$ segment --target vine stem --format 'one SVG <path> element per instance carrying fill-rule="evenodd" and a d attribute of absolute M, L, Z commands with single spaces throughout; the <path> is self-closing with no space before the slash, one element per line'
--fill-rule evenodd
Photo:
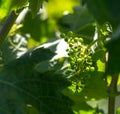
<path fill-rule="evenodd" d="M 114 74 L 112 77 L 112 79 L 108 89 L 109 94 L 108 103 L 108 114 L 115 114 L 115 100 L 117 93 L 117 85 L 119 74 L 117 73 L 118 74 Z"/>
<path fill-rule="evenodd" d="M 13 11 L 11 11 L 8 17 L 5 22 L 0 31 L 0 47 L 1 47 L 7 36 L 10 30 L 13 25 L 19 14 L 22 10 L 17 11 L 19 12 Z"/>

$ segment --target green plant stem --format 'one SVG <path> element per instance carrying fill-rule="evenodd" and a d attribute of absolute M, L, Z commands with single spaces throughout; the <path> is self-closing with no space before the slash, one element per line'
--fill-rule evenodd
<path fill-rule="evenodd" d="M 109 91 L 108 105 L 108 114 L 115 114 L 115 100 L 117 93 L 117 86 L 118 78 L 119 74 L 114 74 L 112 77 L 112 78 L 109 88 L 108 93 Z"/>
<path fill-rule="evenodd" d="M 1 47 L 7 36 L 10 30 L 18 16 L 18 15 L 15 11 L 11 11 L 10 15 L 9 15 L 4 24 L 1 30 L 0 31 L 0 47 Z"/>

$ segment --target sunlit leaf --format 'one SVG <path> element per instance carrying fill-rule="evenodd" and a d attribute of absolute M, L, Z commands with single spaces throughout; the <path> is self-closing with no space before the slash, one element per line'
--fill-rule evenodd
<path fill-rule="evenodd" d="M 2 0 L 0 3 L 0 19 L 5 18 L 3 17 L 7 16 L 8 13 L 10 9 L 11 1 L 9 0 L 3 0 L 5 1 Z"/>
<path fill-rule="evenodd" d="M 107 96 L 106 88 L 105 83 L 102 78 L 100 74 L 98 75 L 96 75 L 91 78 L 88 83 L 87 85 L 86 83 L 84 90 L 83 88 L 82 92 L 79 93 L 80 97 L 83 96 L 87 99 L 97 99 L 106 98 Z"/>
<path fill-rule="evenodd" d="M 63 14 L 63 13 L 67 12 L 65 13 L 72 12 L 73 12 L 73 7 L 77 5 L 78 3 L 79 5 L 79 0 L 60 0 L 62 1 L 54 0 L 49 0 L 48 4 L 46 5 L 47 7 L 48 16 L 52 18 L 58 18 L 62 16 Z"/>

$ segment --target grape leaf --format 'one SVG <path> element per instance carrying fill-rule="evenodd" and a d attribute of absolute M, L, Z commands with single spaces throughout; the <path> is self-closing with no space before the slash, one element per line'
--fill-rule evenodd
<path fill-rule="evenodd" d="M 74 8 L 74 12 L 73 14 L 69 14 L 64 16 L 60 19 L 58 23 L 60 26 L 63 32 L 63 28 L 65 32 L 66 31 L 70 31 L 70 30 L 78 34 L 79 34 L 79 36 L 84 38 L 88 40 L 87 41 L 91 40 L 92 39 L 94 35 L 95 27 L 93 25 L 94 19 L 93 17 L 89 12 L 86 7 L 78 6 Z"/>
<path fill-rule="evenodd" d="M 115 26 L 119 24 L 120 15 L 119 12 L 120 8 L 118 2 L 119 4 L 119 0 L 85 0 L 82 2 L 86 3 L 89 10 L 93 15 L 95 18 L 99 23 L 100 24 L 102 24 L 106 22 L 110 22 L 113 26 Z"/>
<path fill-rule="evenodd" d="M 31 113 L 42 114 L 73 114 L 73 112 L 71 108 L 72 102 L 69 98 L 64 95 L 60 92 L 70 84 L 62 75 L 56 74 L 52 71 L 50 72 L 46 71 L 45 73 L 40 73 L 36 71 L 34 67 L 35 67 L 37 63 L 47 60 L 48 60 L 54 56 L 54 53 L 52 52 L 48 49 L 40 48 L 36 48 L 20 57 L 20 58 L 13 60 L 5 65 L 3 69 L 0 73 L 0 88 L 1 90 L 0 95 L 1 99 L 0 106 L 0 113 L 3 114 L 26 114 L 27 112 Z"/>
<path fill-rule="evenodd" d="M 74 92 L 67 88 L 68 89 L 64 89 L 63 92 L 65 95 L 69 96 L 69 98 L 70 98 L 74 101 L 74 105 L 73 108 L 75 111 L 84 110 L 92 110 L 93 108 L 87 104 L 86 99 L 85 101 L 84 96 L 82 97 L 77 94 L 79 93 L 74 93 Z"/>
<path fill-rule="evenodd" d="M 106 72 L 111 75 L 115 74 L 120 72 L 120 48 L 119 50 L 120 46 L 120 34 L 119 30 L 120 32 L 120 28 L 118 25 L 118 27 L 113 33 L 110 40 L 107 42 L 106 47 L 108 51 L 108 59 L 106 67 L 107 65 L 106 69 Z"/>
<path fill-rule="evenodd" d="M 107 96 L 106 88 L 104 80 L 102 78 L 103 74 L 99 72 L 99 73 L 94 74 L 94 76 L 92 76 L 88 83 L 84 86 L 86 87 L 82 90 L 83 91 L 77 94 L 81 96 L 80 97 L 86 96 L 88 100 L 89 99 L 92 99 L 93 98 L 98 100 L 102 98 L 106 98 Z M 96 91 L 97 89 L 97 93 Z"/>
<path fill-rule="evenodd" d="M 106 45 L 107 49 L 109 53 L 107 65 L 107 68 L 106 72 L 111 75 L 116 74 L 114 73 L 119 73 L 120 71 L 120 48 L 119 50 L 120 46 L 120 37 L 117 39 L 113 40 Z"/>

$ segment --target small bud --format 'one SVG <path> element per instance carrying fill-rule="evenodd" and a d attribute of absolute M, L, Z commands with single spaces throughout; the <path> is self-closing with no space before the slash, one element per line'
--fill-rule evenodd
<path fill-rule="evenodd" d="M 95 70 L 95 68 L 94 67 L 90 67 L 90 71 L 94 72 Z"/>
<path fill-rule="evenodd" d="M 73 36 L 73 32 L 71 31 L 69 31 L 67 35 L 68 37 L 72 37 Z"/>
<path fill-rule="evenodd" d="M 65 38 L 66 34 L 65 36 L 65 33 L 61 33 L 60 36 L 61 38 Z"/>

